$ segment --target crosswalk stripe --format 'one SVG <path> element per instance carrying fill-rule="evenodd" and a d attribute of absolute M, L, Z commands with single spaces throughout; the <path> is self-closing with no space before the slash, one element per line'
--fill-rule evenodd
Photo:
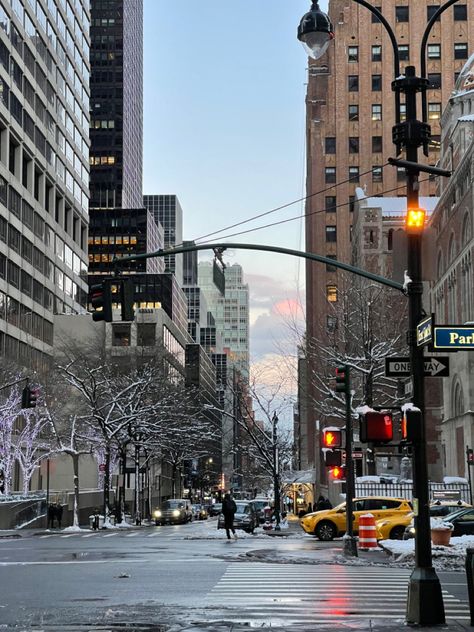
<path fill-rule="evenodd" d="M 233 623 L 248 623 L 253 620 L 275 626 L 282 622 L 294 624 L 345 619 L 349 618 L 360 619 L 405 618 L 408 586 L 411 570 L 374 567 L 363 567 L 336 565 L 309 566 L 248 563 L 230 564 L 219 581 L 207 594 L 206 599 L 208 606 L 222 600 L 226 605 L 225 619 Z M 463 621 L 470 619 L 469 605 L 442 588 L 446 616 Z M 391 600 L 386 603 L 388 594 Z"/>
<path fill-rule="evenodd" d="M 106 534 L 102 535 L 103 538 L 107 538 L 114 537 L 118 534 L 116 533 L 108 533 L 110 534 Z"/>

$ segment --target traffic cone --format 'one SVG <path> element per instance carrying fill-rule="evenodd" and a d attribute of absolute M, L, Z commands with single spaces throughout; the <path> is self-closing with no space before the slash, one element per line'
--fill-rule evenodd
<path fill-rule="evenodd" d="M 361 550 L 373 550 L 378 548 L 376 534 L 375 517 L 370 513 L 359 516 L 359 537 L 358 548 Z"/>

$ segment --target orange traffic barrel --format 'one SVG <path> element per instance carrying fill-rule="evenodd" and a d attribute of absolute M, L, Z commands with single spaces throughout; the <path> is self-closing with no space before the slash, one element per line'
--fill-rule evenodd
<path fill-rule="evenodd" d="M 358 530 L 359 534 L 359 539 L 358 548 L 361 550 L 372 550 L 378 548 L 377 544 L 375 520 L 374 516 L 369 513 L 359 516 L 359 526 Z"/>

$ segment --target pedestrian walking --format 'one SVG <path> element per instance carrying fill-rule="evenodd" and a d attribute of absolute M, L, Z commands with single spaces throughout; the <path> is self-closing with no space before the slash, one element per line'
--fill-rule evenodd
<path fill-rule="evenodd" d="M 230 493 L 226 493 L 222 505 L 222 513 L 224 516 L 224 526 L 227 535 L 227 539 L 230 540 L 231 538 L 230 531 L 237 540 L 237 535 L 234 526 L 234 518 L 237 508 L 235 501 L 231 497 Z"/>
<path fill-rule="evenodd" d="M 319 511 L 325 509 L 325 500 L 324 496 L 320 495 L 315 506 L 315 511 Z"/>
<path fill-rule="evenodd" d="M 55 510 L 56 512 L 56 518 L 58 523 L 58 527 L 60 530 L 61 526 L 63 510 L 63 507 L 59 501 L 58 503 L 57 501 Z"/>

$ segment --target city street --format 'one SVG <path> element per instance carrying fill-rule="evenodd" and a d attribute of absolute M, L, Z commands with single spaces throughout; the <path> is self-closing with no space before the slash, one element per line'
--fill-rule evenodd
<path fill-rule="evenodd" d="M 25 532 L 21 538 L 0 538 L 0 613 L 3 626 L 35 626 L 41 629 L 71 630 L 76 629 L 115 629 L 132 624 L 145 629 L 161 625 L 194 626 L 208 627 L 219 622 L 228 626 L 238 623 L 253 627 L 262 625 L 283 626 L 327 624 L 334 629 L 340 624 L 353 620 L 359 628 L 363 622 L 404 624 L 407 582 L 411 569 L 390 566 L 384 553 L 377 551 L 347 565 L 337 563 L 342 542 L 322 543 L 309 536 L 303 536 L 295 524 L 287 537 L 270 537 L 261 533 L 253 537 L 244 534 L 236 541 L 227 541 L 224 532 L 215 530 L 216 520 L 178 526 L 148 527 L 126 530 L 70 533 L 58 532 Z M 460 572 L 440 573 L 447 618 L 467 625 L 469 621 L 465 575 Z"/>

